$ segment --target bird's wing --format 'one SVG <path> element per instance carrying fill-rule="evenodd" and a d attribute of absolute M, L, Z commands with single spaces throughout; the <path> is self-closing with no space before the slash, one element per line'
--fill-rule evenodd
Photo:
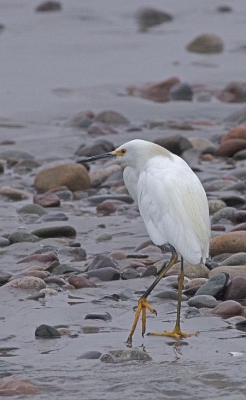
<path fill-rule="evenodd" d="M 123 178 L 128 191 L 131 196 L 136 203 L 138 203 L 138 193 L 137 189 L 138 185 L 138 175 L 135 169 L 131 167 L 127 166 L 126 166 L 123 173 Z"/>
<path fill-rule="evenodd" d="M 200 262 L 201 258 L 205 259 L 208 254 L 209 239 L 210 233 L 208 208 L 206 196 L 203 188 L 199 180 L 186 163 L 180 165 L 179 162 L 162 161 L 161 164 L 156 162 L 149 164 L 147 168 L 140 173 L 138 181 L 138 201 L 139 209 L 149 235 L 154 243 L 158 245 L 168 243 L 175 247 L 176 251 L 182 255 L 186 261 L 196 264 Z"/>

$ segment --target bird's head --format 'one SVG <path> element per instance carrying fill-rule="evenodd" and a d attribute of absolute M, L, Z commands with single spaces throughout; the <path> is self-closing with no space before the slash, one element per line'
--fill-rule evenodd
<path fill-rule="evenodd" d="M 113 151 L 106 153 L 90 157 L 83 160 L 80 162 L 89 162 L 94 161 L 99 159 L 110 158 L 115 158 L 121 160 L 125 162 L 129 165 L 135 168 L 141 163 L 142 165 L 148 161 L 151 157 L 158 156 L 166 156 L 170 157 L 171 153 L 162 147 L 153 143 L 143 140 L 138 139 L 134 139 L 124 144 L 117 148 Z"/>

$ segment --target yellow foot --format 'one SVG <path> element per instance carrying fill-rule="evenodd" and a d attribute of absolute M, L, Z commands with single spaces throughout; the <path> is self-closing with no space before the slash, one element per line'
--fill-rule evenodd
<path fill-rule="evenodd" d="M 155 313 L 157 316 L 157 313 L 155 309 L 148 303 L 146 298 L 140 298 L 137 309 L 135 313 L 135 315 L 131 330 L 130 331 L 127 341 L 128 345 L 132 343 L 132 337 L 135 331 L 141 312 L 142 314 L 142 336 L 144 336 L 146 328 L 146 309 L 148 309 L 151 313 Z"/>
<path fill-rule="evenodd" d="M 148 333 L 148 335 L 157 336 L 167 337 L 171 337 L 175 339 L 188 338 L 186 337 L 197 336 L 198 334 L 198 332 L 190 333 L 185 333 L 183 332 L 179 329 L 175 329 L 172 331 L 165 331 L 161 333 L 152 332 Z"/>

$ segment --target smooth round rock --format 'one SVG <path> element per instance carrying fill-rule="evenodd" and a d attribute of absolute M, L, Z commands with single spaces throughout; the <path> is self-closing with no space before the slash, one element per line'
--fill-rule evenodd
<path fill-rule="evenodd" d="M 90 188 L 90 180 L 89 175 L 85 167 L 80 164 L 76 163 L 74 164 L 64 164 L 53 167 L 40 171 L 36 176 L 34 182 L 34 187 L 38 192 L 42 193 L 56 187 L 66 186 L 70 191 L 83 190 Z"/>
<path fill-rule="evenodd" d="M 188 305 L 191 307 L 202 308 L 215 308 L 219 303 L 213 296 L 209 295 L 197 295 L 199 296 L 194 296 L 194 297 L 189 299 L 188 301 Z"/>
<path fill-rule="evenodd" d="M 221 141 L 222 143 L 228 140 L 233 139 L 241 139 L 246 140 L 246 125 L 240 125 L 232 129 L 226 134 L 223 136 Z"/>
<path fill-rule="evenodd" d="M 107 363 L 111 363 L 115 364 L 119 363 L 123 363 L 127 361 L 134 361 L 132 360 L 139 361 L 151 361 L 152 359 L 147 353 L 141 350 L 135 349 L 125 349 L 123 350 L 112 350 L 105 354 L 100 357 L 100 361 Z"/>
<path fill-rule="evenodd" d="M 233 265 L 231 266 L 219 266 L 215 268 L 209 272 L 209 276 L 212 276 L 217 274 L 223 272 L 229 275 L 230 279 L 234 278 L 236 276 L 245 276 L 246 278 L 246 265 Z"/>
<path fill-rule="evenodd" d="M 29 242 L 33 243 L 39 241 L 39 239 L 36 234 L 25 232 L 27 231 L 17 231 L 12 233 L 11 233 L 8 239 L 10 243 L 10 244 L 24 242 Z"/>
<path fill-rule="evenodd" d="M 33 289 L 39 290 L 45 288 L 46 288 L 46 284 L 43 279 L 36 277 L 21 277 L 12 280 L 7 283 L 6 282 L 6 286 L 9 286 L 20 289 L 24 289 L 28 290 Z"/>
<path fill-rule="evenodd" d="M 49 339 L 50 338 L 60 338 L 61 336 L 60 332 L 55 328 L 51 326 L 45 324 L 41 324 L 43 325 L 38 326 L 35 331 L 35 336 L 39 338 Z"/>
<path fill-rule="evenodd" d="M 229 275 L 224 273 L 220 273 L 218 274 L 213 276 L 209 278 L 209 280 L 202 286 L 197 290 L 195 296 L 204 295 L 210 295 L 217 299 L 221 296 L 225 289 L 229 278 Z"/>
<path fill-rule="evenodd" d="M 8 398 L 12 396 L 16 398 L 20 396 L 20 398 L 26 398 L 27 395 L 30 399 L 31 397 L 28 396 L 36 396 L 40 391 L 40 389 L 29 380 L 25 379 L 17 379 L 19 378 L 12 376 L 11 376 L 1 379 L 0 384 L 0 396 L 3 397 L 8 397 Z"/>
<path fill-rule="evenodd" d="M 37 204 L 27 204 L 16 211 L 20 214 L 35 214 L 39 216 L 41 216 L 47 213 L 47 212 L 44 208 Z"/>
<path fill-rule="evenodd" d="M 90 264 L 88 268 L 88 271 L 95 270 L 103 268 L 112 268 L 116 269 L 118 268 L 118 264 L 113 258 L 108 256 L 104 254 L 98 254 Z"/>
<path fill-rule="evenodd" d="M 61 213 L 48 213 L 41 216 L 40 221 L 44 222 L 61 221 L 67 221 L 69 219 L 67 215 L 65 213 L 59 212 Z"/>
<path fill-rule="evenodd" d="M 229 283 L 224 294 L 224 300 L 241 300 L 246 298 L 246 277 L 242 276 L 237 276 L 233 278 Z"/>
<path fill-rule="evenodd" d="M 10 243 L 9 239 L 8 239 L 4 237 L 0 237 L 0 248 L 3 247 L 9 246 L 10 244 Z"/>
<path fill-rule="evenodd" d="M 239 303 L 235 301 L 231 300 L 228 300 L 221 303 L 212 310 L 212 314 L 213 314 L 225 317 L 230 317 L 238 315 L 242 315 L 241 314 L 243 310 L 243 306 Z"/>
<path fill-rule="evenodd" d="M 138 27 L 139 32 L 146 32 L 148 29 L 161 24 L 167 22 L 171 21 L 173 18 L 171 15 L 161 10 L 149 7 L 145 7 L 139 9 L 136 14 L 136 19 Z"/>
<path fill-rule="evenodd" d="M 102 354 L 101 352 L 92 350 L 93 351 L 88 351 L 84 353 L 76 359 L 98 359 L 100 358 Z"/>
<path fill-rule="evenodd" d="M 86 315 L 85 318 L 86 319 L 94 319 L 106 321 L 110 321 L 112 320 L 112 316 L 107 312 L 103 313 L 91 313 Z"/>
<path fill-rule="evenodd" d="M 204 264 L 192 265 L 185 262 L 184 265 L 184 275 L 188 278 L 192 279 L 197 278 L 206 278 L 208 277 L 209 271 L 207 267 Z M 175 273 L 173 272 L 179 273 L 181 264 L 180 263 L 180 262 L 176 264 L 170 269 L 170 272 Z"/>
<path fill-rule="evenodd" d="M 203 54 L 215 54 L 223 52 L 224 46 L 223 42 L 220 37 L 210 34 L 203 34 L 197 37 L 186 46 L 187 51 Z"/>
<path fill-rule="evenodd" d="M 62 237 L 75 237 L 76 235 L 76 231 L 73 227 L 69 226 L 55 226 L 51 227 L 44 227 L 33 231 L 32 234 L 33 235 L 37 236 L 39 238 L 43 238 Z"/>
<path fill-rule="evenodd" d="M 71 274 L 68 279 L 68 283 L 73 286 L 77 289 L 92 287 L 96 287 L 96 285 L 88 280 L 82 276 L 74 275 L 76 274 Z"/>
<path fill-rule="evenodd" d="M 211 239 L 210 246 L 210 253 L 211 257 L 213 257 L 220 254 L 227 253 L 233 253 L 246 252 L 246 231 L 237 231 L 235 232 L 231 232 L 222 234 Z"/>
<path fill-rule="evenodd" d="M 131 268 L 127 268 L 125 269 L 124 269 L 121 275 L 121 278 L 125 280 L 133 279 L 138 278 L 140 277 L 140 273 L 135 269 Z"/>
<path fill-rule="evenodd" d="M 238 253 L 231 255 L 221 262 L 220 263 L 219 265 L 222 266 L 230 266 L 237 265 L 235 266 L 242 265 L 246 265 L 246 252 L 241 252 L 239 253 Z"/>
<path fill-rule="evenodd" d="M 227 219 L 232 221 L 234 218 L 234 217 L 236 210 L 234 207 L 223 207 L 214 213 L 211 219 L 211 225 L 217 224 L 221 219 Z M 224 202 L 223 202 L 224 204 L 226 203 Z"/>
<path fill-rule="evenodd" d="M 107 267 L 98 269 L 94 270 L 91 270 L 87 272 L 87 275 L 90 277 L 95 277 L 101 280 L 102 281 L 108 281 L 119 280 L 120 278 L 120 272 L 114 268 L 110 267 Z"/>
<path fill-rule="evenodd" d="M 190 85 L 189 84 L 180 82 L 173 86 L 172 87 L 170 90 L 170 99 L 174 101 L 192 101 L 193 95 L 193 91 Z"/>

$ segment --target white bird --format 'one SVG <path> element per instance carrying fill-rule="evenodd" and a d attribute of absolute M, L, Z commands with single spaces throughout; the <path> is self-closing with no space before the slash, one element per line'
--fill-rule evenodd
<path fill-rule="evenodd" d="M 157 313 L 147 301 L 147 297 L 166 273 L 178 261 L 178 253 L 181 257 L 181 269 L 178 281 L 178 300 L 176 326 L 172 332 L 167 331 L 150 334 L 161 336 L 170 336 L 176 338 L 194 335 L 183 333 L 180 328 L 180 313 L 183 282 L 184 277 L 183 260 L 194 265 L 205 261 L 209 253 L 210 227 L 208 203 L 204 189 L 199 179 L 184 160 L 161 146 L 144 140 L 136 139 L 124 144 L 111 152 L 87 158 L 82 162 L 93 161 L 101 158 L 114 157 L 124 160 L 127 165 L 124 170 L 123 176 L 125 184 L 130 194 L 137 204 L 149 235 L 154 244 L 159 245 L 169 244 L 172 255 L 170 262 L 162 267 L 156 279 L 139 300 L 138 306 L 130 333 L 127 339 L 130 344 L 139 318 L 142 311 L 142 336 L 145 332 L 146 320 L 146 307 L 152 312 Z"/>

